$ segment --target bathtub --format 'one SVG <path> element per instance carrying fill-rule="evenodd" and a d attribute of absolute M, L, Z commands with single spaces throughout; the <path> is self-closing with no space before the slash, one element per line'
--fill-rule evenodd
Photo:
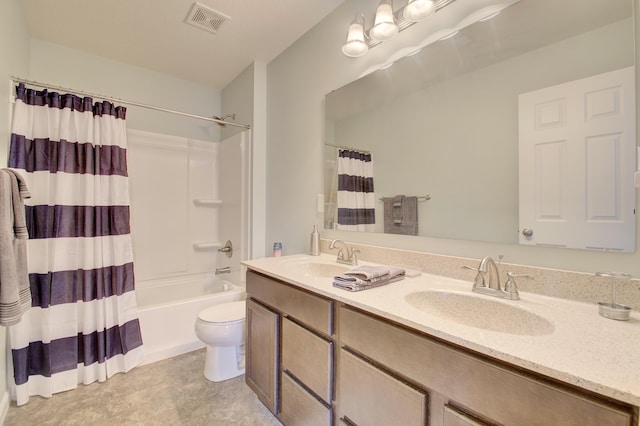
<path fill-rule="evenodd" d="M 138 305 L 138 313 L 143 341 L 145 355 L 142 365 L 185 353 L 204 347 L 203 343 L 195 335 L 194 326 L 198 313 L 205 308 L 221 303 L 244 300 L 246 296 L 245 286 L 237 284 L 239 276 L 226 275 L 220 276 L 209 275 L 204 276 L 200 275 L 186 278 L 182 277 L 175 279 L 141 283 L 137 284 L 136 293 Z"/>

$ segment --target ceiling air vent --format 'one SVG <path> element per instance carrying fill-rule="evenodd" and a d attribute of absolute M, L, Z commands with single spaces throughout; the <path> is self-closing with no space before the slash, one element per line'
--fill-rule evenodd
<path fill-rule="evenodd" d="M 196 2 L 193 5 L 185 22 L 199 28 L 207 31 L 211 33 L 216 34 L 226 20 L 230 19 L 229 17 L 205 6 Z"/>

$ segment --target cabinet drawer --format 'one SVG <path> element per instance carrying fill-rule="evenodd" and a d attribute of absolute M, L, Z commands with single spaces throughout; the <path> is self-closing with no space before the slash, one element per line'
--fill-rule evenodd
<path fill-rule="evenodd" d="M 338 417 L 360 426 L 379 425 L 385 426 L 392 425 L 426 425 L 427 417 L 427 395 L 390 376 L 368 363 L 344 350 L 340 350 L 337 398 L 339 412 Z"/>
<path fill-rule="evenodd" d="M 333 366 L 332 360 L 333 352 L 333 343 L 325 340 L 289 320 L 284 318 L 282 322 L 282 369 L 289 372 L 329 404 L 332 400 L 331 389 L 331 381 Z"/>
<path fill-rule="evenodd" d="M 465 413 L 464 413 L 450 406 L 446 405 L 443 408 L 443 426 L 489 426 L 488 424 L 473 418 Z"/>
<path fill-rule="evenodd" d="M 291 426 L 301 426 L 332 425 L 332 413 L 331 409 L 325 406 L 298 384 L 287 374 L 283 372 L 281 387 L 282 394 L 281 399 L 281 409 L 278 416 L 284 425 Z"/>
<path fill-rule="evenodd" d="M 247 294 L 251 297 L 257 299 L 266 304 L 329 336 L 333 335 L 332 324 L 332 313 L 333 301 L 317 296 L 256 272 L 248 270 L 246 277 Z"/>
<path fill-rule="evenodd" d="M 592 395 L 588 395 L 564 386 L 558 386 L 520 374 L 506 366 L 499 365 L 462 350 L 456 349 L 425 336 L 391 324 L 368 315 L 342 306 L 339 313 L 340 322 L 339 333 L 341 343 L 436 392 L 447 396 L 464 406 L 499 423 L 507 424 L 547 426 L 553 424 L 589 426 L 613 425 L 630 426 L 632 419 L 631 407 L 610 404 Z"/>

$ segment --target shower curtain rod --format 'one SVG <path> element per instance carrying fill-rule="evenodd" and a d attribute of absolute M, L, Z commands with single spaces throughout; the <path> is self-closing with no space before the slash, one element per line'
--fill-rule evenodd
<path fill-rule="evenodd" d="M 178 115 L 198 119 L 236 127 L 240 127 L 246 129 L 250 129 L 250 125 L 246 124 L 235 123 L 203 116 L 173 110 L 155 106 L 108 96 L 93 93 L 60 86 L 57 86 L 17 77 L 11 77 L 10 83 L 13 87 L 14 82 L 18 82 L 46 89 L 58 90 L 101 99 L 149 109 Z"/>

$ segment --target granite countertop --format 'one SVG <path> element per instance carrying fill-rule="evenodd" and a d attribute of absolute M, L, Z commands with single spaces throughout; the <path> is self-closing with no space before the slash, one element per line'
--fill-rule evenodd
<path fill-rule="evenodd" d="M 538 373 L 635 406 L 640 406 L 640 315 L 633 310 L 629 321 L 615 321 L 600 316 L 596 305 L 524 292 L 520 292 L 521 300 L 513 301 L 471 293 L 472 282 L 423 273 L 416 277 L 354 293 L 332 286 L 332 275 L 349 270 L 350 266 L 337 264 L 333 255 L 323 254 L 319 256 L 297 255 L 259 259 L 241 262 L 248 268 L 369 312 L 471 350 Z M 490 307 L 494 303 L 508 304 L 534 314 L 532 320 L 542 316 L 549 327 L 534 330 L 533 334 L 516 334 L 476 327 L 472 324 L 482 322 L 492 325 L 492 309 L 448 311 L 444 314 L 417 308 L 407 301 L 407 294 L 426 290 L 438 290 L 446 293 L 485 299 Z M 505 320 L 496 318 L 496 323 Z"/>

